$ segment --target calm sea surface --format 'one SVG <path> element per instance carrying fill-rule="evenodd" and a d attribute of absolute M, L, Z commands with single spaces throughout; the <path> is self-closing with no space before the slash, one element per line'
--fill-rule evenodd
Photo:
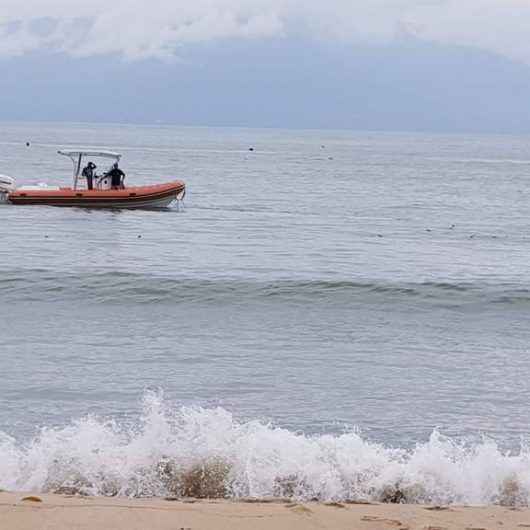
<path fill-rule="evenodd" d="M 530 464 L 515 465 L 505 450 L 524 458 L 529 433 L 530 366 L 530 137 L 512 137 L 119 126 L 110 125 L 0 124 L 0 173 L 15 176 L 19 184 L 70 184 L 71 163 L 55 150 L 83 145 L 120 151 L 129 184 L 154 183 L 182 177 L 189 187 L 184 208 L 161 211 L 90 211 L 41 207 L 0 206 L 0 452 L 8 473 L 7 487 L 45 489 L 52 461 L 65 453 L 66 443 L 102 451 L 98 439 L 115 448 L 142 442 L 142 455 L 157 452 L 145 437 L 161 438 L 159 420 L 188 448 L 206 435 L 209 456 L 216 455 L 216 442 L 228 433 L 254 431 L 255 447 L 305 443 L 308 462 L 316 445 L 353 439 L 367 451 L 404 451 L 408 473 L 419 451 L 472 451 L 446 458 L 463 466 L 481 451 L 493 450 L 507 473 L 514 470 L 530 482 Z M 489 502 L 492 497 L 472 495 L 468 498 Z M 184 454 L 164 448 L 158 454 Z M 121 438 L 110 442 L 108 429 Z"/>

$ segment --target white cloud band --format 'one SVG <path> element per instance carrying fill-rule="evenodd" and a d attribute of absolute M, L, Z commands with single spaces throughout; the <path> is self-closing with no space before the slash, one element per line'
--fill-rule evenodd
<path fill-rule="evenodd" d="M 14 55 L 42 49 L 64 51 L 74 55 L 121 54 L 130 58 L 172 56 L 181 44 L 209 41 L 224 38 L 267 38 L 300 34 L 315 38 L 388 42 L 404 34 L 441 43 L 472 46 L 530 62 L 530 43 L 527 33 L 530 22 L 530 0 L 370 0 L 326 0 L 173 0 L 99 0 L 2 0 L 0 7 L 0 55 Z"/>

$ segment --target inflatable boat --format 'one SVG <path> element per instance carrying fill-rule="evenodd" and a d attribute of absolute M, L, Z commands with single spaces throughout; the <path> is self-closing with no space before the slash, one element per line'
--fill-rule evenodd
<path fill-rule="evenodd" d="M 40 205 L 70 207 L 139 209 L 147 209 L 166 208 L 176 201 L 182 201 L 185 195 L 185 185 L 183 181 L 177 180 L 161 184 L 129 187 L 125 185 L 125 175 L 119 168 L 121 154 L 108 151 L 77 150 L 73 151 L 58 151 L 58 153 L 71 159 L 74 167 L 72 187 L 54 187 L 45 185 L 17 187 L 14 179 L 4 175 L 0 175 L 0 202 L 16 205 Z M 101 174 L 97 175 L 97 167 L 91 160 L 100 158 L 113 161 L 113 165 Z M 85 168 L 83 162 L 86 158 L 90 159 Z"/>

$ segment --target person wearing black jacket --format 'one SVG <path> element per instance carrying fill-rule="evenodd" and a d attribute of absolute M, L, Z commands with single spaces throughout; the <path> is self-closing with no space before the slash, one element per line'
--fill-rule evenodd
<path fill-rule="evenodd" d="M 118 163 L 116 162 L 106 176 L 111 177 L 111 187 L 114 189 L 121 189 L 124 187 L 122 179 L 125 178 L 125 174 L 119 167 Z"/>

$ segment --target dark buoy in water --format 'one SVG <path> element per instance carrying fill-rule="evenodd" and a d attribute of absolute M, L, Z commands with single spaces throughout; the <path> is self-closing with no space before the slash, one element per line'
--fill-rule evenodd
<path fill-rule="evenodd" d="M 142 238 L 142 235 L 138 235 L 137 237 L 138 239 Z"/>
<path fill-rule="evenodd" d="M 250 146 L 249 151 L 254 151 L 254 149 L 255 148 L 251 147 Z"/>
<path fill-rule="evenodd" d="M 26 142 L 26 147 L 29 147 L 30 146 L 30 142 Z"/>

